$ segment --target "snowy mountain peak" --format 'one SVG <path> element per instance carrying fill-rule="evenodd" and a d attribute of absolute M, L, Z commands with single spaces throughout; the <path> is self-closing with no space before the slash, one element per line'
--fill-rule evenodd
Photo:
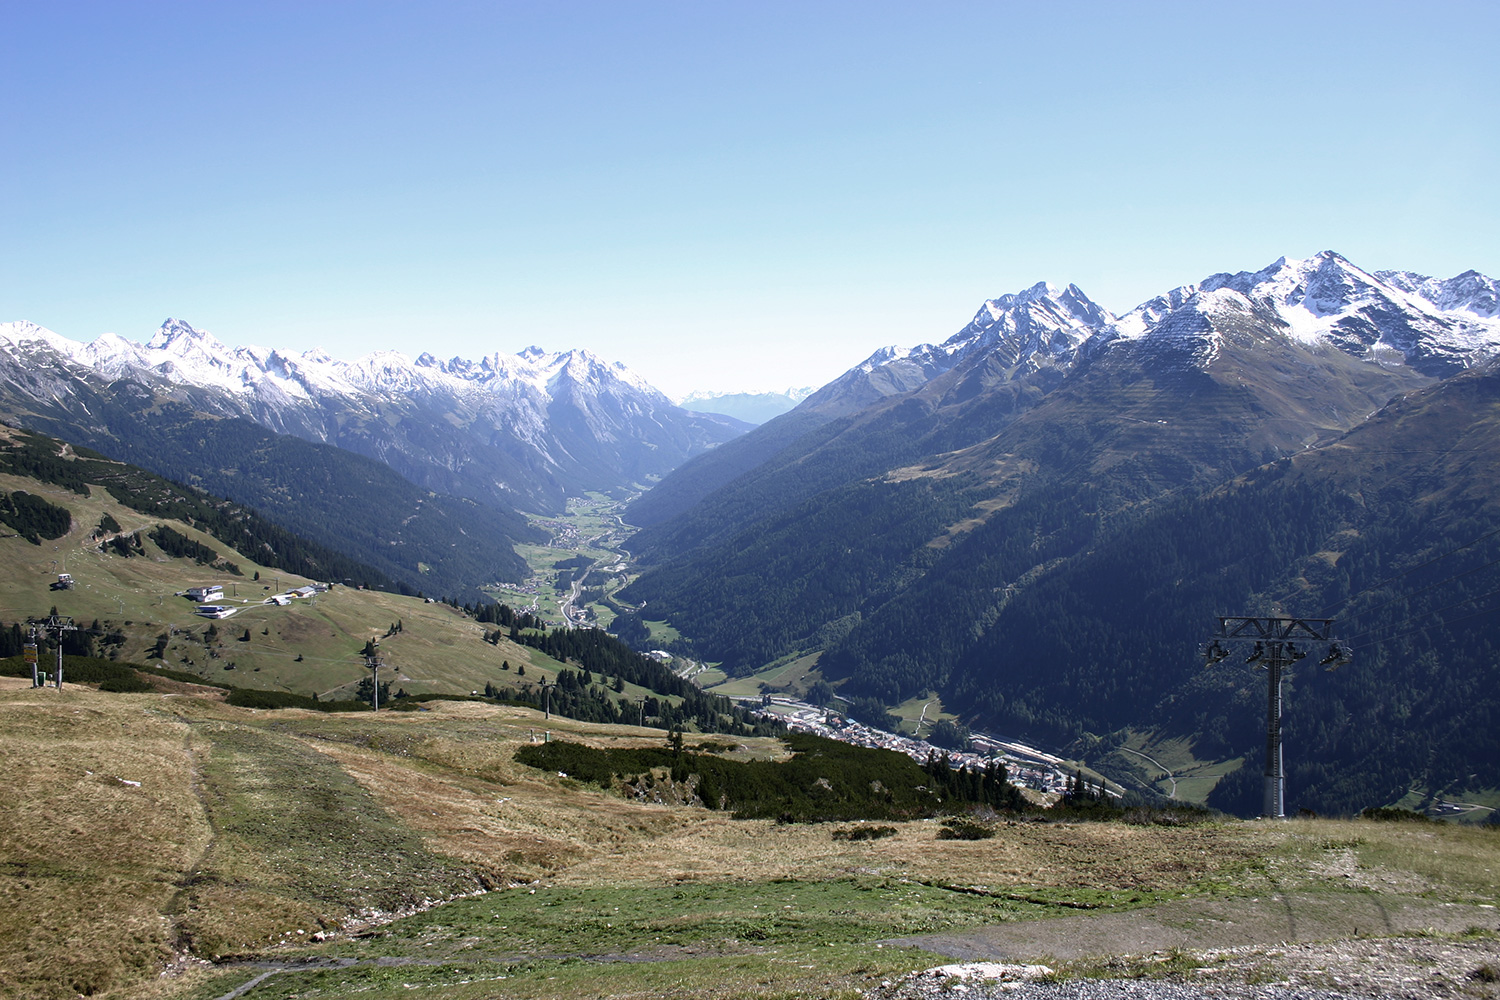
<path fill-rule="evenodd" d="M 1047 367 L 1065 368 L 1071 365 L 1080 347 L 1114 316 L 1091 300 L 1074 284 L 1062 289 L 1041 281 L 1021 292 L 1003 295 L 985 302 L 968 325 L 940 345 L 922 344 L 908 348 L 893 345 L 879 350 L 803 402 L 807 407 L 833 413 L 895 393 L 909 391 L 940 375 L 983 359 L 1020 375 Z"/>
<path fill-rule="evenodd" d="M 1214 292 L 1227 288 L 1246 296 L 1271 303 L 1278 307 L 1300 307 L 1314 316 L 1326 316 L 1342 311 L 1352 298 L 1364 296 L 1381 284 L 1379 279 L 1356 267 L 1334 251 L 1324 251 L 1305 259 L 1282 257 L 1257 272 L 1217 273 L 1203 280 L 1196 288 L 1204 292 Z"/>
<path fill-rule="evenodd" d="M 1211 343 L 1222 322 L 1235 322 L 1251 313 L 1273 316 L 1285 337 L 1308 347 L 1332 347 L 1359 358 L 1404 359 L 1408 365 L 1432 375 L 1450 374 L 1500 350 L 1500 319 L 1496 315 L 1497 286 L 1493 280 L 1471 271 L 1444 282 L 1407 272 L 1367 272 L 1331 249 L 1304 259 L 1283 257 L 1255 272 L 1217 273 L 1194 285 L 1186 285 L 1147 301 L 1111 325 L 1101 339 L 1144 339 L 1166 345 L 1179 352 L 1188 340 L 1196 342 L 1196 354 L 1202 363 L 1216 355 Z"/>
<path fill-rule="evenodd" d="M 1021 292 L 987 300 L 968 325 L 941 346 L 957 364 L 980 352 L 991 353 L 1007 366 L 1019 366 L 1032 370 L 1043 364 L 1057 363 L 1070 364 L 1079 347 L 1115 318 L 1110 312 L 1094 302 L 1073 283 L 1060 290 L 1045 282 L 1040 282 Z"/>
<path fill-rule="evenodd" d="M 19 356 L 41 351 L 49 351 L 77 361 L 85 351 L 83 345 L 64 338 L 45 328 L 27 321 L 0 322 L 0 343 L 7 353 Z"/>
<path fill-rule="evenodd" d="M 1306 347 L 1331 347 L 1359 357 L 1406 364 L 1430 375 L 1445 375 L 1500 352 L 1500 283 L 1472 270 L 1443 281 L 1408 272 L 1366 272 L 1335 251 L 1325 250 L 1304 259 L 1282 257 L 1255 272 L 1218 273 L 1159 295 L 1118 318 L 1091 300 L 1073 283 L 1061 289 L 1044 282 L 986 301 L 966 326 L 940 346 L 885 347 L 811 397 L 810 406 L 827 408 L 835 400 L 901 392 L 980 358 L 1016 377 L 1044 369 L 1067 370 L 1081 356 L 1095 356 L 1118 342 L 1137 341 L 1168 367 L 1206 368 L 1220 355 L 1223 329 L 1244 329 L 1247 323 L 1270 321 L 1266 328 Z"/>
<path fill-rule="evenodd" d="M 176 353 L 182 353 L 184 349 L 193 346 L 202 346 L 211 345 L 222 348 L 222 344 L 205 331 L 200 331 L 187 322 L 170 317 L 165 320 L 146 346 L 152 350 L 172 350 Z"/>
<path fill-rule="evenodd" d="M 888 345 L 877 350 L 859 364 L 854 367 L 851 371 L 871 372 L 892 362 L 904 359 L 914 353 L 923 353 L 937 349 L 934 345 L 925 344 L 912 348 L 908 348 L 897 345 Z"/>
<path fill-rule="evenodd" d="M 1050 298 L 1055 298 L 1058 293 L 1058 288 L 1045 281 L 1041 281 L 1019 293 L 1005 295 L 994 301 L 998 303 L 1003 303 L 1007 306 L 1027 304 Z"/>
<path fill-rule="evenodd" d="M 609 489 L 659 478 L 682 460 L 728 439 L 744 428 L 731 421 L 704 418 L 681 409 L 629 368 L 581 349 L 555 353 L 533 346 L 516 355 L 493 353 L 477 361 L 379 350 L 352 361 L 339 360 L 318 349 L 295 353 L 250 346 L 231 348 L 189 323 L 171 317 L 143 344 L 110 334 L 83 345 L 26 322 L 0 324 L 0 366 L 11 372 L 50 372 L 45 379 L 11 378 L 11 387 L 41 386 L 42 397 L 59 406 L 74 380 L 135 383 L 130 399 L 176 399 L 200 413 L 250 419 L 278 432 L 350 448 L 389 462 L 431 489 L 512 503 L 518 497 L 547 509 L 558 508 L 569 490 Z"/>

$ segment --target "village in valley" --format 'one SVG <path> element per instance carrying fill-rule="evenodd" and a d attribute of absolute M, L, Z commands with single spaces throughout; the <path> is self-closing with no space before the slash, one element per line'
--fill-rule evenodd
<path fill-rule="evenodd" d="M 535 572 L 530 580 L 496 585 L 495 597 L 517 603 L 516 610 L 537 613 L 572 627 L 606 627 L 618 608 L 611 598 L 614 590 L 632 577 L 627 549 L 628 531 L 618 517 L 622 504 L 598 494 L 568 499 L 566 516 L 533 519 L 551 535 L 547 544 L 526 550 Z M 829 707 L 821 707 L 785 694 L 744 695 L 721 692 L 761 716 L 778 719 L 795 731 L 803 731 L 860 746 L 893 750 L 924 764 L 931 757 L 946 758 L 953 769 L 983 770 L 996 760 L 1004 765 L 1011 784 L 1043 794 L 1062 794 L 1075 773 L 1063 758 L 1031 746 L 983 733 L 970 733 L 968 749 L 943 748 L 914 735 L 895 733 L 867 725 Z M 672 666 L 673 671 L 713 692 L 718 686 L 708 682 L 717 671 L 690 658 L 655 649 L 645 654 Z M 613 585 L 599 593 L 607 599 L 601 603 L 587 603 L 583 577 L 568 571 L 581 562 L 585 571 L 599 570 L 610 577 Z"/>

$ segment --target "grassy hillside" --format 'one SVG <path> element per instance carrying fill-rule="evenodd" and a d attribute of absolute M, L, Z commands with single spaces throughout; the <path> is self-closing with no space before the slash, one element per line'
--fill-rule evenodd
<path fill-rule="evenodd" d="M 311 581 L 264 564 L 224 544 L 226 539 L 264 537 L 239 528 L 255 518 L 246 511 L 226 526 L 214 513 L 218 503 L 141 472 L 145 484 L 120 485 L 138 471 L 52 444 L 40 450 L 34 438 L 22 451 L 45 480 L 0 472 L 0 519 L 14 531 L 0 538 L 0 557 L 8 557 L 13 571 L 0 585 L 1 655 L 19 655 L 25 621 L 57 612 L 78 626 L 63 642 L 63 653 L 145 664 L 243 690 L 231 703 L 282 708 L 289 699 L 245 696 L 256 690 L 346 704 L 371 700 L 365 650 L 378 642 L 383 698 L 390 707 L 410 706 L 421 695 L 480 695 L 551 708 L 557 714 L 603 722 L 636 721 L 706 732 L 750 732 L 755 725 L 726 701 L 688 685 L 666 668 L 596 630 L 543 629 L 534 617 L 494 605 L 461 607 L 339 584 L 298 598 L 288 594 Z M 181 593 L 210 584 L 222 587 L 229 617 L 207 619 Z M 54 671 L 53 648 L 42 655 L 41 670 Z M 72 588 L 52 590 L 61 573 L 70 575 Z M 271 557 L 275 551 L 257 541 L 249 552 Z M 13 674 L 31 672 L 18 662 L 5 668 Z M 126 686 L 141 683 L 127 674 L 115 679 Z M 106 478 L 108 490 L 90 479 Z"/>
<path fill-rule="evenodd" d="M 518 512 L 415 486 L 383 462 L 333 446 L 275 433 L 246 419 L 208 417 L 182 404 L 143 400 L 123 382 L 120 396 L 107 391 L 85 403 L 101 419 L 80 422 L 71 416 L 50 417 L 25 411 L 11 414 L 14 420 L 212 494 L 244 504 L 301 537 L 352 557 L 408 592 L 473 598 L 491 580 L 513 578 L 525 569 L 512 544 L 536 537 Z M 77 382 L 80 403 L 95 391 Z"/>
<path fill-rule="evenodd" d="M 513 755 L 544 731 L 602 749 L 663 746 L 664 732 L 543 720 L 531 710 L 473 703 L 435 703 L 427 713 L 333 714 L 239 710 L 189 690 L 138 695 L 33 688 L 0 678 L 0 754 L 7 762 L 7 795 L 0 799 L 0 888 L 9 903 L 0 917 L 0 996 L 41 1000 L 91 995 L 148 1000 L 212 1000 L 267 975 L 242 995 L 254 1000 L 295 996 L 393 998 L 429 987 L 445 998 L 618 996 L 847 997 L 943 960 L 944 940 L 1053 926 L 1018 956 L 1049 959 L 1061 975 L 1160 975 L 1203 967 L 1229 976 L 1260 977 L 1277 941 L 1422 931 L 1450 956 L 1463 949 L 1497 949 L 1491 927 L 1500 841 L 1492 830 L 1426 824 L 1312 821 L 1156 827 L 1115 824 L 1002 824 L 988 841 L 941 840 L 937 822 L 897 823 L 875 840 L 835 836 L 859 827 L 740 821 L 701 808 L 639 800 L 516 763 Z M 1139 921 L 1142 935 L 1162 934 L 1156 915 L 1172 911 L 1185 926 L 1208 915 L 1265 948 L 1214 959 L 1178 948 L 1169 962 L 1107 955 L 1079 918 Z M 749 739 L 731 743 L 730 758 L 775 757 L 774 741 Z M 1445 974 L 1462 982 L 1472 967 L 1449 960 Z M 1255 908 L 1274 892 L 1280 917 Z M 1377 908 L 1387 922 L 1349 925 Z"/>
<path fill-rule="evenodd" d="M 392 684 L 411 693 L 471 691 L 513 677 L 500 670 L 504 661 L 549 673 L 558 666 L 545 657 L 503 639 L 495 646 L 482 641 L 484 628 L 447 605 L 392 594 L 341 587 L 283 608 L 263 603 L 269 595 L 315 582 L 256 563 L 205 533 L 177 521 L 145 516 L 96 489 L 87 497 L 23 477 L 0 474 L 0 490 L 33 492 L 72 512 L 72 528 L 64 537 L 34 545 L 19 536 L 0 537 L 0 554 L 9 570 L 0 580 L 0 618 L 8 623 L 47 615 L 52 607 L 85 628 L 97 620 L 102 631 L 122 630 L 126 640 L 115 651 L 122 660 L 165 665 L 236 685 L 340 697 L 366 674 L 360 652 L 367 640 L 378 637 Z M 200 544 L 228 555 L 241 571 L 238 575 L 184 558 L 169 558 L 148 538 L 143 541 L 144 554 L 126 558 L 100 546 L 92 531 L 108 515 L 124 535 L 166 524 Z M 226 603 L 237 609 L 230 618 L 210 622 L 194 613 L 196 604 L 175 594 L 207 583 L 223 585 Z M 77 583 L 73 590 L 50 591 L 59 571 L 71 573 Z M 398 621 L 401 632 L 381 638 Z"/>
<path fill-rule="evenodd" d="M 268 597 L 317 582 L 231 547 L 206 530 L 168 514 L 191 512 L 195 523 L 208 526 L 197 506 L 205 502 L 145 473 L 121 489 L 130 467 L 76 455 L 66 447 L 45 480 L 0 471 L 0 497 L 24 494 L 68 515 L 62 535 L 30 539 L 9 524 L 0 528 L 0 556 L 9 571 L 0 576 L 0 621 L 6 626 L 57 611 L 93 634 L 98 652 L 113 658 L 194 673 L 216 683 L 339 699 L 350 697 L 367 672 L 361 652 L 369 640 L 377 639 L 392 693 L 465 693 L 496 687 L 538 686 L 554 679 L 562 665 L 538 650 L 513 642 L 447 604 L 343 585 L 283 607 L 265 603 Z M 219 584 L 234 612 L 228 619 L 210 620 L 197 616 L 195 603 L 179 595 L 190 587 Z M 170 556 L 152 536 L 166 525 L 200 556 Z M 650 692 L 628 682 L 616 696 L 634 700 Z M 74 589 L 51 590 L 61 572 L 73 576 Z M 141 500 L 152 488 L 160 492 L 163 506 Z M 336 558 L 313 547 L 308 550 L 324 564 Z M 9 428 L 1 429 L 7 441 L 29 440 Z M 297 544 L 272 533 L 280 547 Z"/>

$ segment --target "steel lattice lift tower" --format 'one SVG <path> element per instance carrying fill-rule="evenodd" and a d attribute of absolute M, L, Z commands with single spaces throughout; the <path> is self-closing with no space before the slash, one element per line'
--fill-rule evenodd
<path fill-rule="evenodd" d="M 1319 663 L 1332 669 L 1351 659 L 1348 650 L 1332 638 L 1333 619 L 1238 616 L 1220 616 L 1218 629 L 1213 639 L 1203 650 L 1206 666 L 1212 666 L 1231 655 L 1224 642 L 1255 641 L 1255 647 L 1245 662 L 1261 664 L 1267 671 L 1266 759 L 1264 773 L 1262 817 L 1285 818 L 1285 779 L 1282 742 L 1282 682 L 1285 669 L 1308 654 L 1291 640 L 1329 644 L 1327 654 Z"/>
<path fill-rule="evenodd" d="M 379 646 L 377 641 L 371 641 L 373 651 L 365 656 L 365 666 L 371 670 L 372 690 L 372 711 L 379 711 L 379 669 L 384 665 L 379 655 Z"/>
<path fill-rule="evenodd" d="M 55 686 L 60 692 L 63 682 L 63 663 L 62 640 L 64 633 L 77 630 L 71 617 L 53 614 L 44 619 L 29 618 L 27 623 L 29 631 L 29 639 L 25 649 L 26 658 L 32 669 L 33 688 L 44 686 L 39 677 L 37 657 L 37 637 L 39 631 L 51 633 L 57 642 L 57 656 Z"/>

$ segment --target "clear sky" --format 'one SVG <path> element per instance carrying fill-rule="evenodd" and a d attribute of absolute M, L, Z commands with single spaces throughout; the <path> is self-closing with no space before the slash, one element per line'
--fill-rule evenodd
<path fill-rule="evenodd" d="M 1074 284 L 1115 312 L 1202 276 L 1335 249 L 1366 269 L 1500 273 L 1500 3 L 820 2 L 813 0 L 406 3 L 0 0 L 0 319 L 28 319 L 79 341 L 110 331 L 143 341 L 167 315 L 184 319 L 230 343 L 326 351 L 348 359 L 378 348 L 451 357 L 580 346 L 629 365 L 670 394 L 822 384 L 883 345 L 941 341 L 961 327 L 984 299 L 1046 281 Z"/>

